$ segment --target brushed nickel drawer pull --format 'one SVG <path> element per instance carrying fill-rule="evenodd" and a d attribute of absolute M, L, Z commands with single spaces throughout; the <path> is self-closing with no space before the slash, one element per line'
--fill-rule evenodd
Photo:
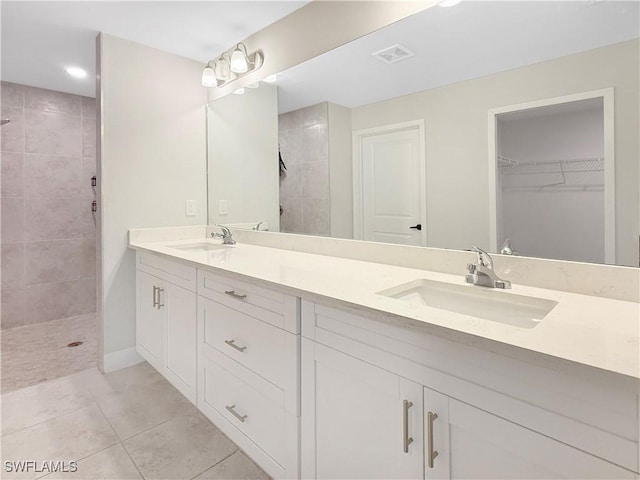
<path fill-rule="evenodd" d="M 161 293 L 165 291 L 163 288 L 158 287 L 158 299 L 157 308 L 159 309 L 165 306 L 165 304 L 163 303 L 161 303 Z"/>
<path fill-rule="evenodd" d="M 158 304 L 157 295 L 158 287 L 154 285 L 153 288 L 153 308 L 156 308 Z"/>
<path fill-rule="evenodd" d="M 246 346 L 241 347 L 235 344 L 235 340 L 225 340 L 225 342 L 226 344 L 240 352 L 244 352 L 247 348 Z"/>
<path fill-rule="evenodd" d="M 433 429 L 433 424 L 434 420 L 438 418 L 438 415 L 432 412 L 428 412 L 428 445 L 427 460 L 429 468 L 434 468 L 434 459 L 438 456 L 438 452 L 434 450 Z"/>
<path fill-rule="evenodd" d="M 228 411 L 235 417 L 240 421 L 244 423 L 247 419 L 247 415 L 240 415 L 234 410 L 235 406 L 235 404 L 230 406 L 225 406 L 225 409 Z"/>
<path fill-rule="evenodd" d="M 413 405 L 413 403 L 407 400 L 403 400 L 403 449 L 404 453 L 409 453 L 409 445 L 413 442 L 413 438 L 409 436 L 409 420 L 408 418 L 409 414 L 409 410 Z"/>
<path fill-rule="evenodd" d="M 233 290 L 229 290 L 231 291 L 225 291 L 225 294 L 229 295 L 235 298 L 242 300 L 243 300 L 248 296 L 245 294 L 238 294 Z"/>

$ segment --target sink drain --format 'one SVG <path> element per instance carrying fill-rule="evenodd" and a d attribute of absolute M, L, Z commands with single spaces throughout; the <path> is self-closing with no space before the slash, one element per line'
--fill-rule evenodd
<path fill-rule="evenodd" d="M 81 341 L 76 341 L 68 344 L 67 347 L 76 347 L 81 345 L 84 343 Z"/>

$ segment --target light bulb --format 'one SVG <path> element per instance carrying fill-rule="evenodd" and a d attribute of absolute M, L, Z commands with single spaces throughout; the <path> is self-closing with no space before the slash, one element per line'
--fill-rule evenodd
<path fill-rule="evenodd" d="M 244 53 L 239 49 L 241 48 L 236 48 L 231 56 L 230 68 L 232 72 L 237 73 L 244 73 L 248 71 L 248 66 L 246 57 Z"/>
<path fill-rule="evenodd" d="M 203 70 L 202 79 L 202 85 L 206 87 L 210 87 L 217 86 L 217 81 L 215 73 L 211 66 L 207 65 Z"/>
<path fill-rule="evenodd" d="M 215 71 L 216 77 L 221 80 L 225 80 L 229 79 L 230 75 L 230 70 L 228 61 L 221 57 L 215 64 Z"/>

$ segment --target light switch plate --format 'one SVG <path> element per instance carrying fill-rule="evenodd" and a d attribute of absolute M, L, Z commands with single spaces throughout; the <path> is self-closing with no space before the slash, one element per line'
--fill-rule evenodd
<path fill-rule="evenodd" d="M 196 216 L 196 200 L 185 200 L 185 216 Z"/>
<path fill-rule="evenodd" d="M 218 203 L 218 211 L 219 215 L 227 215 L 228 213 L 228 201 L 226 200 L 219 200 Z"/>

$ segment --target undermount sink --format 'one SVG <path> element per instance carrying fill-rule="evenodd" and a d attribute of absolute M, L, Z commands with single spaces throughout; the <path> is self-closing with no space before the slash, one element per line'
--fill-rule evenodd
<path fill-rule="evenodd" d="M 204 242 L 200 242 L 196 243 L 181 245 L 177 245 L 170 247 L 172 248 L 185 251 L 209 251 L 226 249 L 231 248 L 229 245 L 218 244 L 214 243 Z"/>
<path fill-rule="evenodd" d="M 546 317 L 558 303 L 554 301 L 509 293 L 499 290 L 469 285 L 458 285 L 424 279 L 420 279 L 391 288 L 377 293 L 383 296 L 389 297 L 413 304 L 444 310 L 522 328 L 534 328 Z"/>

